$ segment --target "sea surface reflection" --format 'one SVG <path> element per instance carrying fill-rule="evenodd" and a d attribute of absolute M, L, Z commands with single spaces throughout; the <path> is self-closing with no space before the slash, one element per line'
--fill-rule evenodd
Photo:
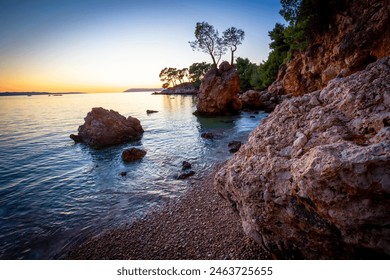
<path fill-rule="evenodd" d="M 145 214 L 151 208 L 161 206 L 168 199 L 180 196 L 192 183 L 201 179 L 216 163 L 229 157 L 227 142 L 234 140 L 245 141 L 250 131 L 265 117 L 264 113 L 257 114 L 243 113 L 239 116 L 215 118 L 198 118 L 191 113 L 195 110 L 195 97 L 152 95 L 148 92 L 136 93 L 72 94 L 60 96 L 14 96 L 0 97 L 0 259 L 44 259 L 61 258 L 71 246 L 92 235 L 129 223 Z M 139 119 L 145 131 L 141 141 L 116 146 L 101 150 L 94 150 L 82 144 L 74 144 L 68 135 L 75 133 L 92 107 L 102 107 L 115 110 L 126 116 L 130 115 Z M 121 150 L 132 146 L 141 147 L 147 151 L 145 158 L 138 162 L 126 164 L 121 159 Z M 177 180 L 176 176 L 181 172 L 181 163 L 185 160 L 191 162 L 196 175 L 187 180 Z M 215 140 L 203 139 L 200 135 L 204 132 L 211 132 L 218 136 Z M 147 109 L 158 110 L 155 114 L 146 114 Z M 126 176 L 121 176 L 121 172 L 126 172 Z"/>

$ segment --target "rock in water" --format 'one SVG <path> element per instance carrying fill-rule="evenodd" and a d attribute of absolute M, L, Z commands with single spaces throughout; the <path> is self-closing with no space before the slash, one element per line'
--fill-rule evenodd
<path fill-rule="evenodd" d="M 191 163 L 187 161 L 183 161 L 182 164 L 182 170 L 192 169 L 190 168 L 192 168 L 192 164 Z"/>
<path fill-rule="evenodd" d="M 218 191 L 239 211 L 244 231 L 264 248 L 279 258 L 306 258 L 310 259 L 345 258 L 390 258 L 390 128 L 387 124 L 390 116 L 390 56 L 369 65 L 365 70 L 356 73 L 346 78 L 337 78 L 331 81 L 325 89 L 302 96 L 285 100 L 252 132 L 247 144 L 243 145 L 230 161 L 217 172 L 214 183 Z"/>
<path fill-rule="evenodd" d="M 132 162 L 141 159 L 145 156 L 147 152 L 141 149 L 135 148 L 129 148 L 131 149 L 127 149 L 122 152 L 122 157 L 123 161 L 128 162 Z"/>
<path fill-rule="evenodd" d="M 236 153 L 240 148 L 242 144 L 240 141 L 232 141 L 228 143 L 229 152 L 234 153 Z"/>
<path fill-rule="evenodd" d="M 69 135 L 75 142 L 83 142 L 95 148 L 102 148 L 141 139 L 142 135 L 144 131 L 139 120 L 130 116 L 127 118 L 112 110 L 107 110 L 100 107 L 98 108 L 93 108 L 91 112 L 88 113 L 85 119 L 85 123 L 78 128 L 78 135 Z"/>
<path fill-rule="evenodd" d="M 195 175 L 195 172 L 193 171 L 188 171 L 190 172 L 186 172 L 179 174 L 181 175 L 176 176 L 178 177 L 176 178 L 180 180 L 185 179 L 194 175 Z"/>
<path fill-rule="evenodd" d="M 219 69 L 214 68 L 208 71 L 202 81 L 199 92 L 198 98 L 199 98 L 195 114 L 207 116 L 223 115 L 236 114 L 241 108 L 241 102 L 237 95 L 240 90 L 240 82 L 238 73 L 235 68 L 231 67 L 229 63 L 225 61 L 220 64 Z"/>

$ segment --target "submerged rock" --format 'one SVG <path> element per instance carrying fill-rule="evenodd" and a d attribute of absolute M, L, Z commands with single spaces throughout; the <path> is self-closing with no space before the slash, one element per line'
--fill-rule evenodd
<path fill-rule="evenodd" d="M 242 144 L 240 141 L 232 141 L 228 143 L 229 152 L 234 153 L 236 153 L 240 148 Z"/>
<path fill-rule="evenodd" d="M 215 135 L 213 133 L 209 132 L 205 133 L 202 133 L 201 136 L 202 138 L 207 139 L 214 139 L 215 137 Z"/>
<path fill-rule="evenodd" d="M 225 61 L 220 64 L 219 69 L 213 68 L 206 73 L 199 90 L 197 109 L 194 114 L 206 116 L 225 115 L 236 114 L 241 108 L 241 102 L 237 96 L 240 90 L 240 82 L 237 70 L 233 67 L 231 67 L 229 63 Z"/>
<path fill-rule="evenodd" d="M 193 171 L 188 171 L 190 172 L 186 172 L 179 174 L 181 175 L 176 176 L 178 177 L 176 178 L 180 180 L 185 179 L 189 177 L 194 175 L 196 173 Z"/>
<path fill-rule="evenodd" d="M 183 161 L 182 164 L 182 170 L 191 169 L 192 167 L 191 163 L 187 161 Z"/>
<path fill-rule="evenodd" d="M 302 96 L 285 100 L 251 134 L 247 144 L 243 145 L 229 162 L 217 172 L 214 182 L 217 189 L 232 205 L 240 214 L 244 231 L 262 246 L 266 250 L 280 258 L 336 259 L 341 258 L 388 258 L 390 253 L 390 129 L 388 122 L 390 115 L 390 56 L 368 66 L 364 71 L 358 72 L 346 78 L 337 78 L 331 81 L 325 89 Z"/>
<path fill-rule="evenodd" d="M 78 128 L 78 135 L 71 134 L 70 138 L 77 142 L 83 142 L 95 148 L 102 148 L 132 141 L 141 139 L 142 135 L 144 131 L 139 120 L 130 116 L 127 118 L 121 115 L 117 112 L 113 110 L 107 110 L 100 107 L 98 108 L 92 108 L 92 111 L 88 113 L 85 119 L 85 123 Z"/>
<path fill-rule="evenodd" d="M 141 159 L 145 156 L 147 152 L 144 150 L 136 148 L 129 148 L 131 149 L 127 149 L 122 152 L 122 157 L 123 161 L 128 162 L 132 162 Z"/>

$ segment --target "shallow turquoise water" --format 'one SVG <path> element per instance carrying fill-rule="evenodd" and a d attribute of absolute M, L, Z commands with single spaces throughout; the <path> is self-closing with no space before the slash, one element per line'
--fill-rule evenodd
<path fill-rule="evenodd" d="M 234 140 L 245 141 L 250 131 L 265 117 L 264 113 L 256 114 L 243 113 L 237 117 L 203 118 L 195 117 L 192 113 L 195 109 L 195 98 L 190 96 L 164 96 L 147 93 L 109 93 L 105 94 L 77 94 L 58 96 L 22 96 L 0 97 L 0 259 L 44 259 L 59 258 L 72 246 L 88 237 L 130 222 L 146 213 L 151 208 L 161 206 L 167 199 L 179 196 L 195 181 L 211 170 L 214 164 L 229 157 L 227 142 Z M 93 106 L 116 110 L 123 115 L 137 117 L 145 130 L 143 138 L 139 141 L 100 150 L 94 150 L 82 144 L 74 144 L 68 135 L 75 132 Z M 126 164 L 121 161 L 121 150 L 132 146 L 139 146 L 147 151 L 145 158 L 139 162 Z M 179 174 L 183 160 L 191 162 L 196 175 L 187 180 L 176 180 L 175 176 Z M 214 140 L 207 140 L 200 137 L 202 132 L 212 132 L 219 136 Z M 147 115 L 146 109 L 158 110 L 158 113 Z M 120 172 L 127 172 L 127 176 L 121 176 Z"/>

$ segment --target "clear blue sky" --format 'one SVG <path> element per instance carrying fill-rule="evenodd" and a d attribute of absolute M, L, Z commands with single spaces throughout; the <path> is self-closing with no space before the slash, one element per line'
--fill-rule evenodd
<path fill-rule="evenodd" d="M 161 85 L 158 76 L 161 69 L 167 66 L 180 68 L 187 67 L 194 62 L 211 61 L 207 54 L 192 51 L 187 41 L 194 40 L 194 31 L 196 22 L 205 21 L 215 26 L 220 32 L 232 26 L 243 29 L 247 35 L 235 55 L 248 58 L 253 62 L 258 63 L 267 58 L 269 40 L 268 33 L 274 26 L 276 22 L 284 22 L 279 14 L 280 4 L 278 0 L 237 1 L 203 0 L 194 1 L 174 0 L 12 0 L 0 0 L 0 91 L 121 91 L 131 87 L 157 87 Z M 230 60 L 227 54 L 224 59 Z"/>

